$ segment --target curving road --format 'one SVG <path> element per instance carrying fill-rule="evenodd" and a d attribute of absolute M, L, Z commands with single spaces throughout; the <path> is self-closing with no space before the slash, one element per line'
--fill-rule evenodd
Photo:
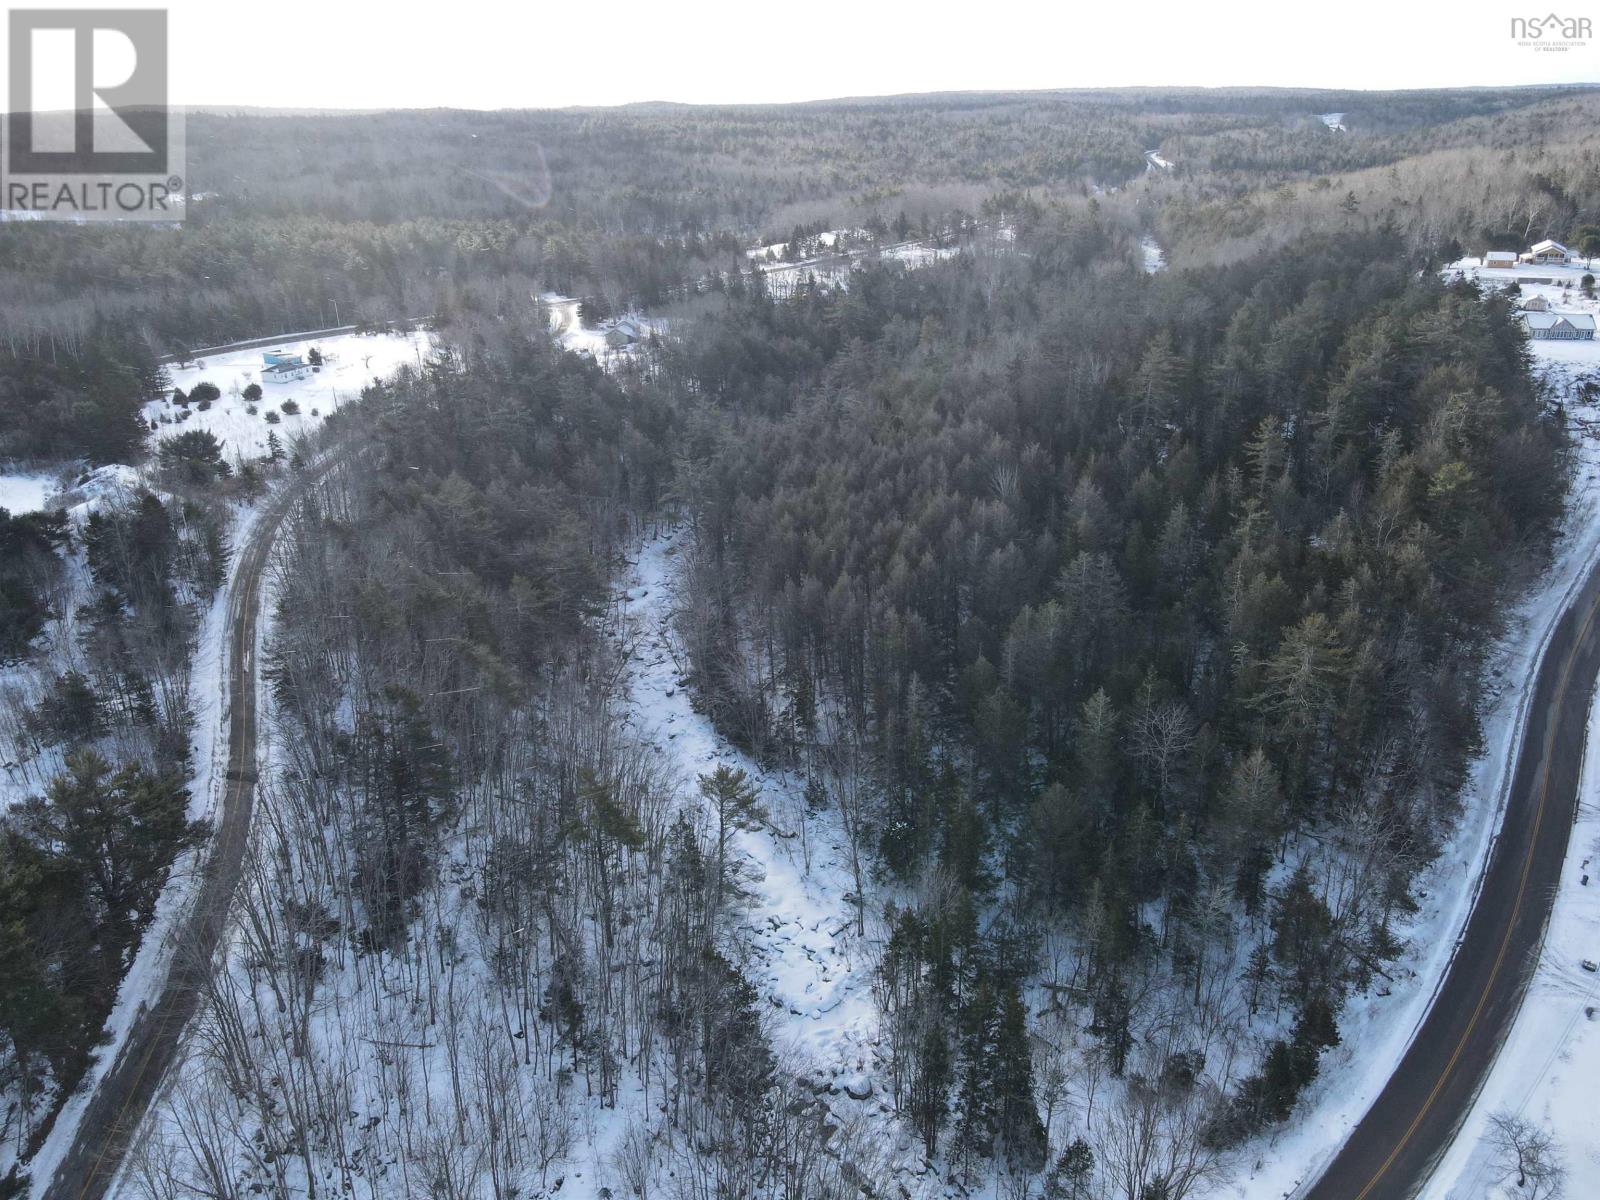
<path fill-rule="evenodd" d="M 1301 1194 L 1304 1200 L 1406 1200 L 1421 1191 L 1470 1109 L 1517 1014 L 1536 962 L 1557 890 L 1575 813 L 1590 699 L 1600 668 L 1600 568 L 1594 569 L 1560 617 L 1539 664 L 1499 838 L 1492 851 L 1480 891 L 1446 976 L 1421 1027 L 1390 1080 L 1321 1177 Z"/>
<path fill-rule="evenodd" d="M 99 1200 L 108 1192 L 130 1143 L 176 1053 L 185 1026 L 198 1009 L 241 872 L 251 821 L 256 773 L 256 643 L 262 579 L 272 546 L 284 520 L 308 489 L 328 473 L 339 460 L 331 456 L 302 472 L 267 503 L 240 554 L 228 604 L 229 746 L 222 814 L 196 903 L 187 915 L 160 999 L 139 1014 L 118 1057 L 102 1079 L 52 1180 L 37 1193 L 45 1200 Z"/>

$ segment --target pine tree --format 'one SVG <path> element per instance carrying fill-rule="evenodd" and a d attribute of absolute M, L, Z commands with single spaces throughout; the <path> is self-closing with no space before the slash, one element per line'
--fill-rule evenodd
<path fill-rule="evenodd" d="M 931 1156 L 937 1152 L 939 1135 L 947 1112 L 947 1092 L 951 1077 L 951 1061 L 948 1032 L 942 1017 L 934 1015 L 924 1018 L 924 1024 L 911 1091 L 910 1112 L 913 1124 L 921 1136 L 926 1154 Z"/>
<path fill-rule="evenodd" d="M 1076 1138 L 1061 1152 L 1044 1181 L 1044 1200 L 1089 1200 L 1095 1159 L 1091 1146 L 1081 1136 Z"/>
<path fill-rule="evenodd" d="M 986 982 L 981 982 L 961 1016 L 966 1029 L 962 1041 L 961 1079 L 957 1097 L 954 1154 L 964 1174 L 971 1174 L 978 1160 L 992 1157 L 995 1149 L 997 1116 L 990 1058 L 997 1036 L 998 1012 L 994 995 Z"/>
<path fill-rule="evenodd" d="M 735 829 L 765 819 L 765 811 L 760 803 L 758 790 L 743 770 L 719 764 L 711 774 L 699 776 L 698 785 L 702 797 L 711 805 L 717 826 L 715 864 L 720 889 L 725 893 L 731 890 L 727 872 L 728 847 Z"/>
<path fill-rule="evenodd" d="M 1043 1168 L 1048 1149 L 1044 1127 L 1038 1112 L 1026 1011 L 1016 984 L 1010 982 L 1003 990 L 993 1050 L 990 1056 L 999 1150 L 1011 1166 L 1031 1173 Z"/>

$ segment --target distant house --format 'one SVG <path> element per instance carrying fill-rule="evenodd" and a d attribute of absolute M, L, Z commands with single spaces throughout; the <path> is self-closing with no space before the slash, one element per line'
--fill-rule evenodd
<path fill-rule="evenodd" d="M 298 364 L 303 362 L 303 358 L 299 354 L 283 348 L 274 348 L 263 352 L 263 364 L 268 367 L 286 364 Z"/>
<path fill-rule="evenodd" d="M 1522 320 L 1531 338 L 1541 340 L 1594 340 L 1596 325 L 1594 317 L 1588 314 L 1572 313 L 1538 312 L 1523 312 Z"/>
<path fill-rule="evenodd" d="M 1535 296 L 1522 301 L 1521 308 L 1527 312 L 1549 312 L 1551 303 L 1545 297 Z"/>
<path fill-rule="evenodd" d="M 1525 262 L 1544 265 L 1555 264 L 1563 265 L 1569 262 L 1572 256 L 1568 248 L 1556 241 L 1546 239 L 1536 244 L 1526 253 L 1521 256 L 1521 260 Z"/>
<path fill-rule="evenodd" d="M 605 343 L 613 349 L 620 348 L 637 343 L 645 337 L 646 329 L 637 321 L 630 318 L 622 318 L 612 323 L 605 332 Z"/>
<path fill-rule="evenodd" d="M 1514 269 L 1517 264 L 1517 254 L 1507 251 L 1490 251 L 1484 255 L 1483 267 L 1489 269 Z"/>
<path fill-rule="evenodd" d="M 274 363 L 264 367 L 261 373 L 262 381 L 268 383 L 286 383 L 307 378 L 312 374 L 312 367 L 296 357 L 295 361 Z"/>

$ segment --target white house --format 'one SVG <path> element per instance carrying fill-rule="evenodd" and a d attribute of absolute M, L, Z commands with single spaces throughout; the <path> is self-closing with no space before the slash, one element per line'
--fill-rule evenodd
<path fill-rule="evenodd" d="M 1555 264 L 1564 265 L 1570 261 L 1572 256 L 1568 248 L 1555 240 L 1546 239 L 1536 244 L 1526 253 L 1521 256 L 1521 260 L 1525 262 L 1544 265 Z"/>
<path fill-rule="evenodd" d="M 639 321 L 625 317 L 613 322 L 604 334 L 607 345 L 613 348 L 621 348 L 639 342 L 645 338 L 647 331 Z"/>
<path fill-rule="evenodd" d="M 1490 251 L 1485 254 L 1482 264 L 1485 269 L 1514 269 L 1517 264 L 1517 257 L 1515 253 L 1507 251 Z"/>
<path fill-rule="evenodd" d="M 1596 327 L 1595 319 L 1591 314 L 1543 312 L 1524 312 L 1521 318 L 1531 338 L 1542 340 L 1594 340 Z"/>
<path fill-rule="evenodd" d="M 273 363 L 261 370 L 261 380 L 266 383 L 286 383 L 307 378 L 312 374 L 312 367 L 302 361 Z"/>

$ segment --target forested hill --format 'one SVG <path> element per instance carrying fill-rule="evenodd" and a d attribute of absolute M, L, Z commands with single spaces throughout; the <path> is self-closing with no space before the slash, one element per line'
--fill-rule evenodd
<path fill-rule="evenodd" d="M 1321 237 L 1212 272 L 1135 273 L 1103 212 L 1042 213 L 1006 253 L 965 254 L 913 271 L 891 261 L 783 300 L 730 288 L 617 376 L 505 321 L 458 329 L 447 352 L 341 410 L 334 428 L 359 445 L 287 533 L 268 669 L 279 767 L 260 795 L 260 843 L 240 892 L 240 946 L 207 998 L 200 1034 L 130 1171 L 148 1197 L 298 1190 L 310 1179 L 382 1195 L 418 1182 L 530 1195 L 594 1191 L 847 1200 L 915 1135 L 932 1169 L 892 1177 L 921 1189 L 981 1185 L 998 1171 L 1049 1196 L 1199 1196 L 1240 1139 L 1286 1116 L 1338 1032 L 1341 1004 L 1398 952 L 1394 923 L 1451 818 L 1476 734 L 1478 661 L 1506 594 L 1543 557 L 1562 496 L 1564 435 L 1529 381 L 1526 348 L 1504 300 L 1438 284 L 1398 235 Z M 821 1031 L 845 989 L 864 1035 L 845 1061 L 780 1043 L 755 898 L 783 877 L 814 932 L 828 926 L 821 979 L 839 986 L 790 1015 Z M 717 740 L 659 724 L 650 694 L 707 714 L 756 760 L 735 771 Z M 670 523 L 672 574 L 612 595 L 639 542 Z M 810 821 L 812 842 L 775 851 L 795 874 L 762 876 L 741 838 Z M 842 885 L 832 920 L 804 907 L 812 851 Z M 782 809 L 756 767 L 795 767 Z M 677 632 L 626 617 L 645 592 Z M 647 661 L 661 691 L 634 690 Z"/>
<path fill-rule="evenodd" d="M 806 762 L 817 742 L 853 741 L 872 765 L 871 828 L 882 872 L 931 899 L 902 917 L 898 1025 L 906 1079 L 949 1062 L 928 1050 L 926 1029 L 961 1030 L 979 973 L 996 987 L 1025 981 L 1042 934 L 1071 930 L 1085 953 L 1075 991 L 1119 1072 L 1154 1010 L 1129 998 L 1174 987 L 1159 1009 L 1198 1037 L 1237 1002 L 1249 960 L 1249 1020 L 1273 1025 L 1266 981 L 1299 1018 L 1290 1050 L 1242 1085 L 1210 1136 L 1223 1142 L 1284 1114 L 1330 1040 L 1341 997 L 1397 951 L 1390 924 L 1451 820 L 1477 735 L 1476 668 L 1508 581 L 1520 582 L 1543 551 L 1562 497 L 1562 433 L 1542 409 L 1507 302 L 1421 278 L 1395 237 L 1324 237 L 1223 270 L 1146 279 L 1047 264 L 1081 229 L 1041 242 L 1030 258 L 873 279 L 847 293 L 730 313 L 701 361 L 723 430 L 695 469 L 701 538 L 691 630 L 699 690 L 726 729 L 758 754 Z M 960 914 L 975 905 L 1001 918 L 985 939 Z"/>
<path fill-rule="evenodd" d="M 1592 198 L 1600 165 L 1592 138 L 1600 97 L 1593 89 L 1507 89 L 1377 93 L 1301 90 L 1136 90 L 938 95 L 777 106 L 656 106 L 560 111 L 286 115 L 194 113 L 188 123 L 189 202 L 181 229 L 0 223 L 0 341 L 6 355 L 55 355 L 105 324 L 149 338 L 159 352 L 350 321 L 515 313 L 540 288 L 652 308 L 796 230 L 858 229 L 894 237 L 945 232 L 965 217 L 995 218 L 1034 206 L 1101 204 L 1128 228 L 1147 228 L 1158 212 L 1163 243 L 1186 259 L 1233 260 L 1285 241 L 1299 229 L 1388 225 L 1428 248 L 1450 239 L 1566 237 L 1594 215 Z M 1155 169 L 1145 154 L 1158 148 L 1172 169 Z M 1333 111 L 1346 118 L 1337 132 L 1318 116 Z"/>

